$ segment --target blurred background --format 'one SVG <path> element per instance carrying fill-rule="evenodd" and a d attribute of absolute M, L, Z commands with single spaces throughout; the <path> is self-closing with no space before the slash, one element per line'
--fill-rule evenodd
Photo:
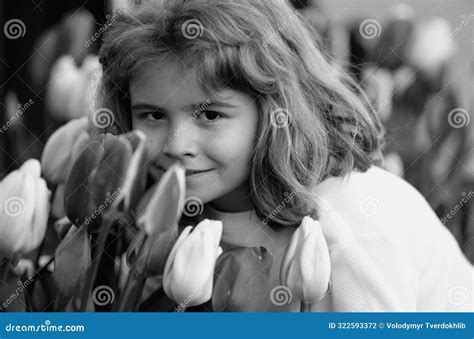
<path fill-rule="evenodd" d="M 351 74 L 364 89 L 387 130 L 384 168 L 404 178 L 420 191 L 437 214 L 441 221 L 455 236 L 467 257 L 474 263 L 474 134 L 472 118 L 474 110 L 474 0 L 291 0 L 292 5 L 300 12 L 314 32 L 314 37 L 331 61 Z M 94 93 L 101 72 L 96 56 L 103 34 L 116 18 L 113 10 L 131 11 L 144 1 L 17 0 L 0 2 L 0 179 L 30 158 L 40 158 L 46 140 L 60 126 L 70 120 L 89 114 L 94 106 Z"/>

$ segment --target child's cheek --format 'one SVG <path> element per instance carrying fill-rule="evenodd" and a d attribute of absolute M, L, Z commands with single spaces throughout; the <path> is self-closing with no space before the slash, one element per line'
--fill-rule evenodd
<path fill-rule="evenodd" d="M 227 168 L 236 167 L 250 167 L 250 161 L 252 152 L 253 138 L 252 133 L 249 133 L 249 128 L 245 129 L 240 126 L 230 126 L 225 131 L 221 131 L 213 136 L 215 138 L 208 139 L 206 148 L 208 157 L 212 159 L 215 162 Z"/>

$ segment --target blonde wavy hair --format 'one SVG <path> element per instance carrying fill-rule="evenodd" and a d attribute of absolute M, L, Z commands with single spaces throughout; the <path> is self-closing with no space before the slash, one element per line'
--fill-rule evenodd
<path fill-rule="evenodd" d="M 310 31 L 285 0 L 221 0 L 217 1 L 197 0 L 170 0 L 147 4 L 129 14 L 122 13 L 107 30 L 99 56 L 102 65 L 101 104 L 115 113 L 115 124 L 108 130 L 119 134 L 132 129 L 129 90 L 129 82 L 146 69 L 145 65 L 156 64 L 171 52 L 196 73 L 203 89 L 212 94 L 226 87 L 246 93 L 255 98 L 259 110 L 258 131 L 254 144 L 250 179 L 251 195 L 257 214 L 272 226 L 299 226 L 303 216 L 311 215 L 317 219 L 317 208 L 314 197 L 314 186 L 329 176 L 342 176 L 354 170 L 365 171 L 380 158 L 383 129 L 364 94 L 349 76 L 326 60 Z"/>

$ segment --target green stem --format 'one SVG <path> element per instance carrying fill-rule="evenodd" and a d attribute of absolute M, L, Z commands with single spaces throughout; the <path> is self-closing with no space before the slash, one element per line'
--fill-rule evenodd
<path fill-rule="evenodd" d="M 44 266 L 41 267 L 31 278 L 34 284 L 34 282 L 38 276 L 39 275 L 52 263 L 55 259 L 54 255 L 53 255 Z"/>
<path fill-rule="evenodd" d="M 145 283 L 147 278 L 146 276 L 139 267 L 141 258 L 142 254 L 143 256 L 144 246 L 147 238 L 146 235 L 141 243 L 139 252 L 137 256 L 136 261 L 132 266 L 128 276 L 126 284 L 122 295 L 120 304 L 119 308 L 119 312 L 128 312 L 136 310 L 140 302 L 141 297 Z"/>
<path fill-rule="evenodd" d="M 311 308 L 309 303 L 301 302 L 301 312 L 311 312 Z"/>
<path fill-rule="evenodd" d="M 130 278 L 124 290 L 123 295 L 119 309 L 119 312 L 127 312 L 136 311 L 140 302 L 143 291 L 144 286 L 147 278 L 144 274 L 141 274 L 137 272 L 134 277 Z"/>
<path fill-rule="evenodd" d="M 10 260 L 7 258 L 2 258 L 0 264 L 0 281 L 6 282 L 10 266 Z"/>
<path fill-rule="evenodd" d="M 103 252 L 105 245 L 106 240 L 110 230 L 115 220 L 115 219 L 111 217 L 114 214 L 110 213 L 105 213 L 103 216 L 103 220 L 101 230 L 98 237 L 95 250 L 93 252 L 93 257 L 91 262 L 91 266 L 87 273 L 86 282 L 83 291 L 79 311 L 85 312 L 87 306 L 91 290 L 93 286 Z"/>

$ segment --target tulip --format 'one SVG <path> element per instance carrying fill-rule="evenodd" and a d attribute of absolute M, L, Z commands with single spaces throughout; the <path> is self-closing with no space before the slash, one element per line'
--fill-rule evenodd
<path fill-rule="evenodd" d="M 93 103 L 98 83 L 101 77 L 100 65 L 96 56 L 87 56 L 84 60 L 81 67 L 77 67 L 75 60 L 71 55 L 64 55 L 58 59 L 51 69 L 49 82 L 47 87 L 45 100 L 47 109 L 50 114 L 61 120 L 69 120 L 83 117 L 88 115 L 93 110 Z"/>
<path fill-rule="evenodd" d="M 264 247 L 256 248 L 250 248 L 243 247 L 233 249 L 222 254 L 219 258 L 216 265 L 214 288 L 212 299 L 213 312 L 261 312 L 266 310 L 269 301 L 270 291 L 270 274 L 272 266 L 272 255 L 266 251 Z"/>
<path fill-rule="evenodd" d="M 115 136 L 108 134 L 102 134 L 97 139 L 91 140 L 74 163 L 67 181 L 64 196 L 64 204 L 66 215 L 75 225 L 85 227 L 91 232 L 97 231 L 101 224 L 103 213 L 109 210 L 113 206 L 116 211 L 133 210 L 144 190 L 146 177 L 145 162 L 146 157 L 145 136 L 141 131 L 134 131 L 125 135 Z"/>
<path fill-rule="evenodd" d="M 455 40 L 451 38 L 453 30 L 451 24 L 447 19 L 439 17 L 434 17 L 427 21 L 419 24 L 416 28 L 410 41 L 410 48 L 407 52 L 409 63 L 426 74 L 435 77 L 439 73 L 443 65 L 449 62 L 449 59 L 455 54 L 457 47 Z"/>
<path fill-rule="evenodd" d="M 87 130 L 88 124 L 86 116 L 85 118 L 73 120 L 58 129 L 48 140 L 44 149 L 41 160 L 43 175 L 49 182 L 57 184 L 65 183 L 67 179 L 74 161 L 73 154 L 78 151 L 77 147 L 84 147 L 83 139 L 88 138 Z"/>
<path fill-rule="evenodd" d="M 57 286 L 61 292 L 71 290 L 79 280 L 84 280 L 86 271 L 90 264 L 91 260 L 91 246 L 88 234 L 83 229 L 73 226 L 71 227 L 61 242 L 56 249 L 55 254 L 55 268 L 53 274 L 53 278 Z M 70 264 L 74 261 L 74 265 Z"/>
<path fill-rule="evenodd" d="M 328 248 L 320 223 L 314 220 L 308 216 L 304 217 L 300 226 L 293 234 L 283 259 L 280 274 L 280 280 L 281 284 L 289 287 L 295 297 L 304 303 L 308 304 L 318 300 L 327 292 L 330 278 L 330 260 Z"/>
<path fill-rule="evenodd" d="M 143 251 L 138 259 L 139 261 L 140 270 L 150 276 L 154 276 L 162 274 L 166 260 L 178 236 L 178 221 L 181 215 L 184 203 L 185 189 L 185 178 L 184 169 L 177 164 L 170 167 L 162 177 L 157 185 L 150 190 L 152 194 L 151 198 L 147 195 L 141 200 L 146 204 L 146 208 L 138 220 L 137 224 L 142 228 L 146 235 L 145 245 L 141 246 L 143 242 L 137 241 L 134 245 L 130 246 L 130 252 L 135 251 L 137 254 L 142 247 Z M 139 204 L 138 211 L 143 210 Z"/>
<path fill-rule="evenodd" d="M 50 193 L 47 188 L 46 183 L 40 176 L 41 170 L 39 161 L 34 159 L 30 159 L 23 164 L 19 169 L 7 175 L 0 184 L 0 256 L 4 255 L 8 256 L 14 253 L 20 253 L 25 254 L 37 248 L 43 240 L 46 230 L 50 206 Z"/>
<path fill-rule="evenodd" d="M 64 202 L 64 200 L 65 184 L 59 184 L 56 189 L 54 193 L 52 201 L 51 212 L 54 217 L 58 219 L 65 217 Z"/>
<path fill-rule="evenodd" d="M 86 273 L 90 266 L 92 261 L 91 254 L 91 246 L 89 236 L 84 229 L 72 226 L 56 249 L 55 254 L 55 259 L 54 270 L 52 276 L 58 289 L 58 296 L 56 299 L 55 309 L 62 311 L 78 311 L 77 298 L 80 292 L 85 286 L 87 277 Z"/>
<path fill-rule="evenodd" d="M 50 76 L 47 87 L 45 101 L 48 112 L 57 118 L 66 120 L 70 120 L 70 115 L 68 112 L 73 99 L 74 89 L 81 81 L 81 75 L 73 57 L 70 55 L 64 55 L 57 60 L 51 69 Z"/>
<path fill-rule="evenodd" d="M 89 55 L 85 57 L 79 70 L 79 78 L 77 83 L 72 88 L 71 100 L 69 103 L 67 111 L 69 118 L 77 118 L 90 115 L 95 109 L 96 94 L 98 91 L 98 85 L 102 76 L 101 67 L 97 56 Z"/>
<path fill-rule="evenodd" d="M 163 279 L 163 287 L 165 294 L 178 304 L 180 309 L 188 307 L 202 304 L 210 300 L 212 293 L 213 280 L 215 263 L 222 250 L 219 246 L 220 239 L 222 234 L 222 222 L 205 219 L 197 225 L 191 234 L 192 227 L 189 226 L 184 229 L 173 247 L 165 265 Z"/>

